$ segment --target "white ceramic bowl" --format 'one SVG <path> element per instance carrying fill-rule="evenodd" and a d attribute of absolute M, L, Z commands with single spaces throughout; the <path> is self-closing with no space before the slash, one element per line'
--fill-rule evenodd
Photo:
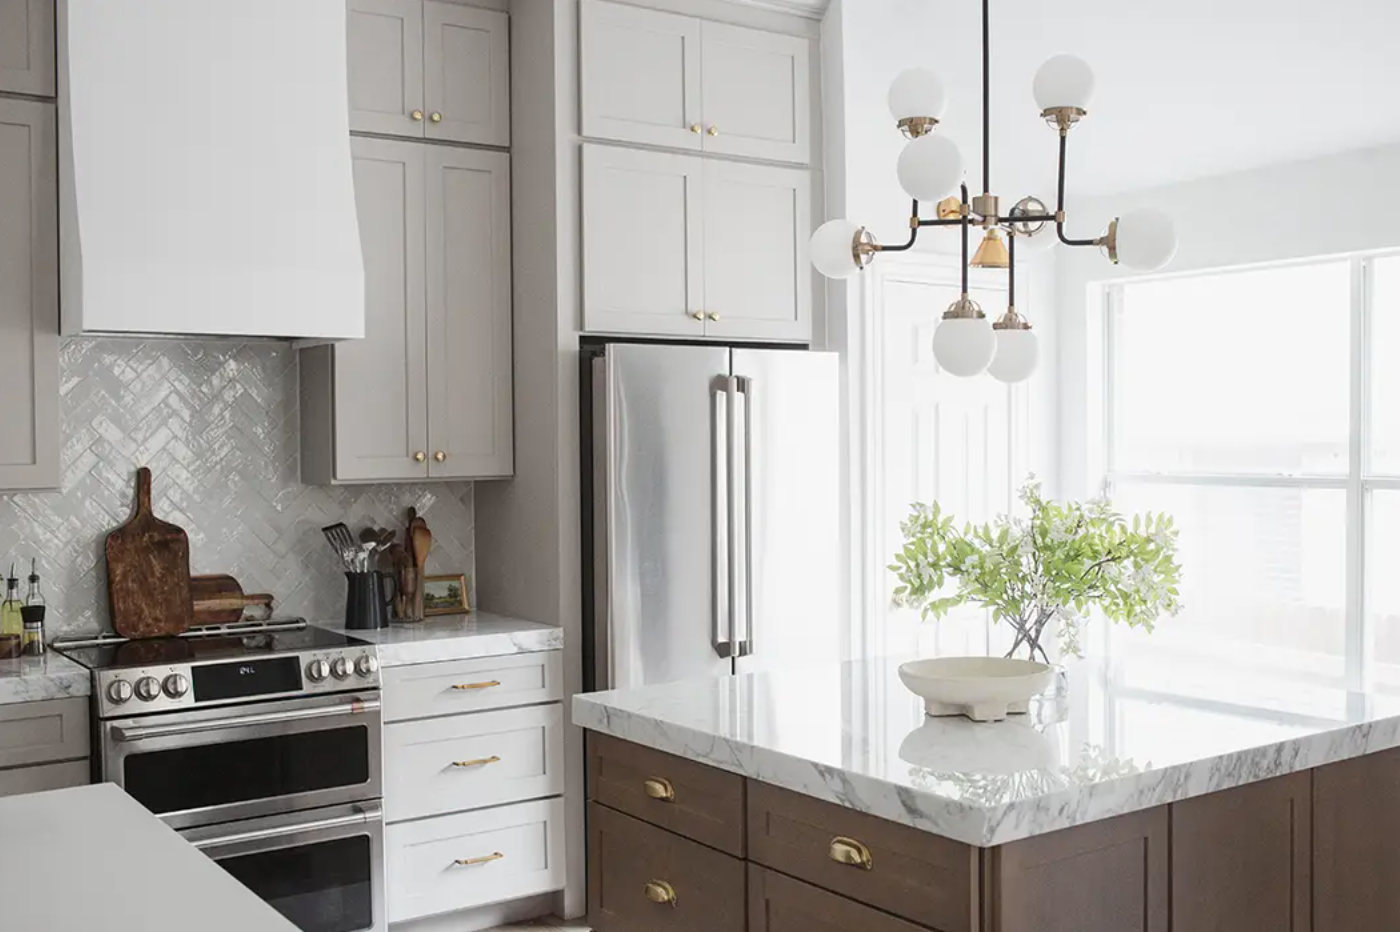
<path fill-rule="evenodd" d="M 1050 665 L 1025 660 L 989 657 L 943 657 L 906 662 L 899 667 L 899 677 L 908 690 L 924 699 L 926 713 L 931 716 L 964 715 L 975 721 L 999 721 L 1011 714 L 1027 713 L 1030 698 L 1044 691 L 1051 682 L 1054 670 Z"/>

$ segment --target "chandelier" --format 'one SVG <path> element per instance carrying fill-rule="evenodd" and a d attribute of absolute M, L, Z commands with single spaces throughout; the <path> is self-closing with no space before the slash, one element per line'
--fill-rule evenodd
<path fill-rule="evenodd" d="M 1057 241 L 1069 247 L 1100 247 L 1112 262 L 1145 272 L 1160 269 L 1170 261 L 1177 247 L 1173 220 L 1158 210 L 1138 209 L 1112 221 L 1101 236 L 1079 240 L 1066 235 L 1065 189 L 1067 140 L 1071 129 L 1086 116 L 1096 82 L 1091 68 L 1079 58 L 1063 54 L 1045 61 L 1034 78 L 1033 95 L 1044 120 L 1059 131 L 1059 153 L 1056 210 L 1052 213 L 1038 197 L 1021 198 L 1004 214 L 990 183 L 990 0 L 982 0 L 982 65 L 983 97 L 982 194 L 969 200 L 962 155 L 955 142 L 934 132 L 947 107 L 945 89 L 937 73 L 922 69 L 907 70 L 893 82 L 888 97 L 890 111 L 907 142 L 897 161 L 897 180 L 912 200 L 909 241 L 897 246 L 881 245 L 867 229 L 844 219 L 832 219 L 817 229 L 811 239 L 811 260 L 821 274 L 838 279 L 850 277 L 871 263 L 877 253 L 910 251 L 923 227 L 959 226 L 962 240 L 961 295 L 945 312 L 933 337 L 933 350 L 941 368 L 954 376 L 971 377 L 986 371 L 1003 382 L 1014 383 L 1028 378 L 1036 368 L 1040 349 L 1030 322 L 1015 310 L 1015 266 L 1018 241 L 1026 249 L 1052 248 Z M 1008 270 L 1008 310 L 993 323 L 969 294 L 968 267 Z M 986 230 L 981 244 L 969 263 L 969 236 L 972 225 Z M 936 202 L 935 216 L 926 219 L 920 216 L 920 202 Z"/>

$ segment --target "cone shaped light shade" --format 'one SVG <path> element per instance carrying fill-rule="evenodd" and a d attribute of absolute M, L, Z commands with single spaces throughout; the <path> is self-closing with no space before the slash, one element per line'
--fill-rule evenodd
<path fill-rule="evenodd" d="M 1009 252 L 998 230 L 993 229 L 988 231 L 970 263 L 971 267 L 1003 269 L 1009 268 L 1010 264 Z"/>

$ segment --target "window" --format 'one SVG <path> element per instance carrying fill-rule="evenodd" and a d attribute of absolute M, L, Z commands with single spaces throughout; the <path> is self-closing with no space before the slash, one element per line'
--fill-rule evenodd
<path fill-rule="evenodd" d="M 1121 512 L 1166 511 L 1176 516 L 1184 574 L 1182 615 L 1163 621 L 1154 634 L 1114 631 L 1109 646 L 1117 654 L 1177 653 L 1242 672 L 1284 673 L 1357 689 L 1371 685 L 1400 691 L 1400 414 L 1400 278 L 1400 256 L 1360 256 L 1114 285 L 1105 291 L 1105 462 L 1109 491 Z"/>

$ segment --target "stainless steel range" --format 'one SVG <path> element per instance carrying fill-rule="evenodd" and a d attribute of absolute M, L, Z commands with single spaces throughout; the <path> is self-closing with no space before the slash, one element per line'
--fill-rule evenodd
<path fill-rule="evenodd" d="M 111 635 L 88 639 L 59 639 L 54 648 L 92 671 L 97 780 L 117 783 L 306 932 L 380 932 L 387 927 L 384 904 L 380 675 L 374 645 L 295 621 L 202 627 L 175 638 L 128 640 Z"/>

